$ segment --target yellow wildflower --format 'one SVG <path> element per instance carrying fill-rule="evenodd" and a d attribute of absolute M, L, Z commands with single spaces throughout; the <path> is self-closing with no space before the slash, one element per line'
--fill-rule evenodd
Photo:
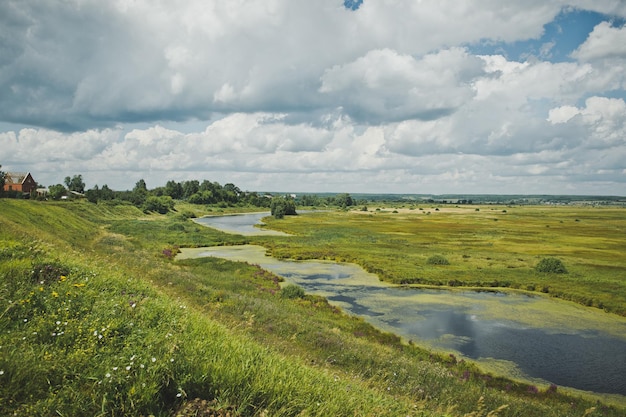
<path fill-rule="evenodd" d="M 57 298 L 59 294 L 55 291 L 52 291 L 51 295 L 56 298 L 56 296 Z"/>

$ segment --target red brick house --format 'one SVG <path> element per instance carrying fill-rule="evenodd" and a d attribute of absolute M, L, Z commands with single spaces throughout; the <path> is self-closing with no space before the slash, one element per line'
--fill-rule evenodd
<path fill-rule="evenodd" d="M 27 194 L 34 192 L 37 188 L 37 184 L 30 173 L 5 172 L 5 178 L 4 191 L 7 192 L 15 191 L 16 192 L 21 192 Z"/>

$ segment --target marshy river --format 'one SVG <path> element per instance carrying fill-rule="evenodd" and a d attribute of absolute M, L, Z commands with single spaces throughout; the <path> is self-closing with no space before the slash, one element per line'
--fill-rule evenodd
<path fill-rule="evenodd" d="M 299 285 L 308 293 L 320 295 L 349 313 L 363 317 L 374 326 L 439 351 L 450 352 L 474 360 L 486 369 L 498 374 L 539 383 L 549 383 L 586 391 L 626 396 L 626 318 L 576 304 L 539 295 L 497 292 L 457 290 L 432 290 L 398 287 L 381 282 L 376 275 L 368 273 L 357 265 L 320 261 L 282 261 L 266 256 L 264 248 L 252 245 L 183 249 L 178 259 L 208 256 L 254 263 L 283 277 L 286 281 Z M 198 218 L 198 223 L 228 231 L 225 223 L 237 224 L 232 233 L 251 233 L 258 229 L 252 226 L 268 213 L 260 214 Z"/>

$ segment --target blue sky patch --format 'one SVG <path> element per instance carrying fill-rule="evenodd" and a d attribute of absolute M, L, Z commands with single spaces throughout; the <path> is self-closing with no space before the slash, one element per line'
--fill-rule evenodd
<path fill-rule="evenodd" d="M 363 0 L 344 0 L 344 7 L 347 9 L 352 10 L 356 10 L 360 7 L 363 2 Z"/>
<path fill-rule="evenodd" d="M 523 62 L 532 57 L 552 62 L 561 62 L 574 61 L 569 55 L 584 42 L 594 27 L 603 21 L 611 21 L 614 26 L 620 26 L 624 25 L 624 19 L 615 19 L 596 12 L 574 9 L 562 11 L 552 22 L 545 25 L 543 35 L 538 39 L 532 39 L 510 43 L 487 41 L 474 45 L 469 46 L 470 51 L 478 55 L 500 54 L 511 60 Z"/>

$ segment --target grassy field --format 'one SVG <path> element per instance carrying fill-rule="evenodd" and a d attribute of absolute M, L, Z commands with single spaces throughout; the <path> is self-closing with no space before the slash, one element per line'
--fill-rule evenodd
<path fill-rule="evenodd" d="M 238 415 L 245 416 L 484 416 L 488 414 L 506 416 L 619 416 L 625 413 L 623 406 L 602 403 L 593 398 L 574 397 L 549 387 L 536 387 L 483 374 L 476 367 L 447 355 L 435 354 L 401 342 L 396 336 L 377 331 L 362 320 L 344 315 L 322 299 L 280 289 L 279 278 L 256 266 L 213 259 L 173 261 L 176 247 L 277 242 L 272 250 L 287 255 L 288 240 L 231 236 L 194 224 L 187 206 L 167 215 L 147 215 L 133 207 L 79 202 L 45 202 L 0 200 L 0 415 L 57 416 L 85 415 L 104 416 Z M 291 248 L 297 256 L 355 259 L 359 254 L 368 253 L 368 261 L 386 260 L 385 252 L 376 256 L 377 239 L 408 240 L 404 226 L 384 232 L 379 222 L 387 216 L 411 223 L 409 213 L 374 213 L 323 214 L 328 233 L 312 238 L 303 231 L 323 233 L 326 228 L 305 226 L 312 217 L 289 218 L 275 225 L 292 230 L 301 229 Z M 350 256 L 342 244 L 350 241 L 355 248 L 358 235 L 364 243 L 362 251 Z M 429 253 L 440 253 L 449 258 L 453 269 L 457 260 L 453 252 L 435 248 Z M 573 256 L 563 258 L 572 275 L 579 273 Z M 478 247 L 466 254 L 477 258 L 482 251 Z M 394 268 L 386 280 L 401 276 Z M 523 268 L 532 274 L 532 259 Z M 352 234 L 340 223 L 352 223 Z M 431 269 L 421 263 L 424 276 Z M 592 219 L 580 216 L 580 225 Z"/>
<path fill-rule="evenodd" d="M 354 262 L 391 283 L 445 286 L 505 287 L 545 293 L 626 316 L 626 208 L 565 207 L 561 206 L 481 206 L 440 207 L 371 209 L 363 211 L 309 213 L 280 220 L 268 219 L 269 227 L 297 235 L 287 239 L 275 239 L 265 244 L 276 258 L 325 259 Z M 565 274 L 549 274 L 536 272 L 535 267 L 544 257 L 555 257 L 561 260 L 569 271 Z M 428 261 L 434 256 L 443 257 L 450 264 L 442 265 Z"/>

